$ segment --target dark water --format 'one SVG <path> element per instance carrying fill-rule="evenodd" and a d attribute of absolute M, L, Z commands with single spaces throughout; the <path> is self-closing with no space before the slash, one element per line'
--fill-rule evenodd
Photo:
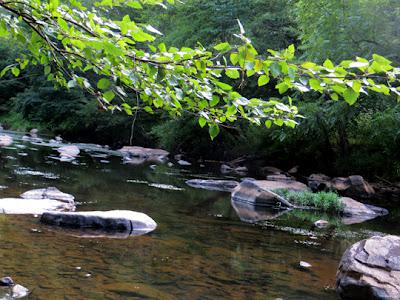
<path fill-rule="evenodd" d="M 120 239 L 75 237 L 76 233 L 42 225 L 32 216 L 0 215 L 0 246 L 1 276 L 10 275 L 17 282 L 33 290 L 30 299 L 276 299 L 336 299 L 333 289 L 336 269 L 342 253 L 352 243 L 375 232 L 400 233 L 396 226 L 395 215 L 358 225 L 340 226 L 332 233 L 311 233 L 312 218 L 288 214 L 276 221 L 255 225 L 241 221 L 231 205 L 229 194 L 192 189 L 185 185 L 184 180 L 196 177 L 215 176 L 200 169 L 187 169 L 162 165 L 152 166 L 148 164 L 140 166 L 124 165 L 119 156 L 103 157 L 94 157 L 83 151 L 75 164 L 58 161 L 52 157 L 58 154 L 50 147 L 41 147 L 27 142 L 17 141 L 8 149 L 0 149 L 1 170 L 0 185 L 8 187 L 0 190 L 1 197 L 15 197 L 29 189 L 54 186 L 65 192 L 73 194 L 79 203 L 78 210 L 95 210 L 128 209 L 143 212 L 151 216 L 158 224 L 158 228 L 149 235 Z M 310 271 L 301 271 L 296 267 L 301 259 L 313 265 Z M 170 186 L 149 186 L 153 183 L 168 185 L 182 190 L 162 189 Z"/>

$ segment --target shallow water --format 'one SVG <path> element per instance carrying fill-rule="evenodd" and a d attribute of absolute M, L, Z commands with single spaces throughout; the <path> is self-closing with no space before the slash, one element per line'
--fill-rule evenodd
<path fill-rule="evenodd" d="M 15 281 L 32 290 L 31 299 L 276 299 L 336 299 L 333 290 L 336 268 L 345 249 L 359 239 L 380 232 L 400 234 L 394 215 L 353 226 L 338 226 L 333 232 L 313 232 L 310 217 L 285 214 L 275 221 L 264 222 L 261 226 L 242 222 L 231 205 L 229 194 L 195 189 L 185 186 L 185 180 L 195 177 L 219 177 L 200 168 L 192 169 L 175 166 L 145 164 L 141 166 L 123 165 L 120 156 L 103 157 L 105 152 L 91 148 L 93 154 L 83 151 L 75 162 L 60 162 L 54 149 L 21 141 L 17 139 L 9 149 L 1 149 L 0 160 L 1 165 L 0 190 L 1 197 L 15 197 L 29 189 L 54 186 L 67 193 L 73 194 L 80 204 L 76 210 L 95 210 L 128 209 L 143 212 L 151 216 L 159 225 L 152 234 L 124 239 L 112 238 L 90 238 L 76 237 L 80 231 L 60 229 L 41 225 L 34 216 L 0 215 L 0 252 L 2 276 L 11 275 Z M 310 271 L 300 271 L 297 266 L 301 260 L 312 264 Z"/>

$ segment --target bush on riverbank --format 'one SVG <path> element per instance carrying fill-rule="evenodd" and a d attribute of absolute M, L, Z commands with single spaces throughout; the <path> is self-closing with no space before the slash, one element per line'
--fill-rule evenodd
<path fill-rule="evenodd" d="M 333 192 L 321 192 L 315 193 L 307 191 L 295 192 L 297 191 L 290 191 L 286 189 L 279 189 L 272 191 L 284 197 L 288 201 L 293 204 L 300 206 L 307 207 L 312 207 L 322 211 L 335 213 L 339 213 L 344 210 L 344 206 L 340 200 L 339 195 Z"/>

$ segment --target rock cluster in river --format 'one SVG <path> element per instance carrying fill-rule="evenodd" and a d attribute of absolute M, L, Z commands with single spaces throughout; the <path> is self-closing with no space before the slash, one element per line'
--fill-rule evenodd
<path fill-rule="evenodd" d="M 344 254 L 340 263 L 337 274 L 336 288 L 339 298 L 343 300 L 362 300 L 366 299 L 377 300 L 396 300 L 400 299 L 400 237 L 391 235 L 382 237 L 377 236 L 361 241 L 351 246 Z"/>
<path fill-rule="evenodd" d="M 170 152 L 161 149 L 157 149 L 147 148 L 136 146 L 125 146 L 118 150 L 122 154 L 125 163 L 137 165 L 137 164 L 141 164 L 147 162 L 162 162 L 166 160 Z"/>

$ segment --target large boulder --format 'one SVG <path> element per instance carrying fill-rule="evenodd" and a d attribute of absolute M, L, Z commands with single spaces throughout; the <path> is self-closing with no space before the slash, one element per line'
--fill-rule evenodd
<path fill-rule="evenodd" d="M 353 199 L 348 197 L 341 197 L 340 200 L 344 206 L 342 222 L 347 225 L 359 223 L 376 218 L 377 217 L 386 215 L 388 212 L 386 209 L 372 205 L 364 204 Z"/>
<path fill-rule="evenodd" d="M 311 174 L 308 178 L 308 185 L 313 192 L 324 191 L 331 190 L 332 188 L 331 178 L 330 177 L 323 174 Z"/>
<path fill-rule="evenodd" d="M 131 235 L 138 235 L 147 233 L 153 231 L 157 226 L 156 222 L 146 214 L 138 212 L 123 210 L 114 210 L 112 211 L 99 211 L 77 212 L 49 212 L 43 213 L 40 219 L 42 223 L 73 228 L 87 228 L 107 230 L 114 231 L 127 232 Z"/>
<path fill-rule="evenodd" d="M 214 180 L 196 179 L 193 179 L 186 181 L 186 184 L 192 187 L 196 188 L 200 188 L 209 190 L 222 191 L 230 192 L 240 184 L 236 181 L 228 180 Z"/>
<path fill-rule="evenodd" d="M 345 178 L 343 177 L 337 177 L 332 179 L 331 184 L 332 188 L 336 190 L 341 195 L 358 199 L 358 198 L 365 199 L 371 198 L 375 193 L 374 189 L 369 183 L 365 181 L 363 177 L 358 175 L 353 175 Z"/>
<path fill-rule="evenodd" d="M 56 200 L 72 204 L 74 204 L 74 199 L 76 198 L 72 195 L 62 192 L 55 187 L 47 187 L 49 188 L 36 189 L 25 192 L 19 196 L 26 199 L 49 199 Z"/>
<path fill-rule="evenodd" d="M 232 192 L 232 200 L 242 202 L 248 203 L 254 205 L 274 207 L 293 207 L 293 205 L 287 201 L 282 197 L 271 191 L 277 189 L 287 189 L 297 191 L 302 191 L 307 190 L 307 186 L 299 182 L 295 181 L 278 181 L 256 180 L 250 180 L 246 179 L 239 184 Z"/>
<path fill-rule="evenodd" d="M 389 300 L 396 300 L 400 299 L 400 237 L 391 235 L 382 237 L 377 236 L 361 241 L 351 246 L 344 254 L 341 260 L 336 277 L 336 288 L 339 298 L 343 300 L 363 300 L 367 299 L 374 300 L 382 299 Z"/>
<path fill-rule="evenodd" d="M 147 148 L 136 146 L 125 146 L 119 150 L 123 155 L 124 156 L 132 157 L 147 158 L 157 158 L 162 160 L 166 158 L 169 154 L 170 153 L 166 151 L 161 149 L 157 149 Z"/>
<path fill-rule="evenodd" d="M 11 214 L 41 214 L 45 212 L 52 211 L 71 211 L 75 210 L 75 205 L 68 203 L 60 201 L 49 199 L 34 199 L 12 198 L 4 198 L 0 200 L 0 213 Z"/>

